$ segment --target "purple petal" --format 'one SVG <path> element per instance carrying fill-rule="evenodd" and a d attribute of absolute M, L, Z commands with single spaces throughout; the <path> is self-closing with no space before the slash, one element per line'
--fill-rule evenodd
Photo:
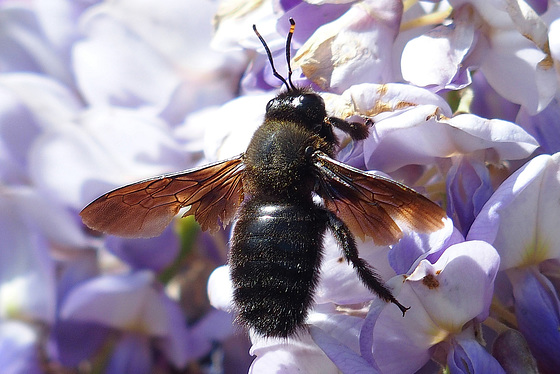
<path fill-rule="evenodd" d="M 374 342 L 374 338 L 373 331 L 380 316 L 387 306 L 385 302 L 379 298 L 376 298 L 372 303 L 364 321 L 359 337 L 360 349 L 361 355 L 372 368 L 377 371 L 380 371 L 375 360 L 372 350 Z"/>
<path fill-rule="evenodd" d="M 560 224 L 557 206 L 549 202 L 560 201 L 560 178 L 558 172 L 560 165 L 560 154 L 552 155 L 541 155 L 534 158 L 513 174 L 500 186 L 489 200 L 475 220 L 466 239 L 480 239 L 493 244 L 500 254 L 502 270 L 514 267 L 536 264 L 546 260 L 560 257 L 560 247 L 553 243 L 560 243 L 560 232 L 558 228 Z"/>
<path fill-rule="evenodd" d="M 560 60 L 560 18 L 559 20 L 560 9 L 554 6 L 548 14 L 550 20 L 549 29 L 549 36 L 548 34 L 549 39 L 550 51 L 551 55 L 556 61 Z"/>
<path fill-rule="evenodd" d="M 141 271 L 130 274 L 116 275 L 107 275 L 92 279 L 78 286 L 71 291 L 61 307 L 61 318 L 77 321 L 93 322 L 123 330 L 134 330 L 143 331 L 147 334 L 157 336 L 164 336 L 169 333 L 167 322 L 167 312 L 165 306 L 161 302 L 160 292 L 153 287 L 154 275 L 148 271 Z M 113 313 L 116 309 L 120 313 Z"/>
<path fill-rule="evenodd" d="M 164 307 L 166 311 L 166 317 L 168 334 L 164 338 L 158 339 L 158 345 L 171 363 L 176 367 L 184 367 L 188 361 L 194 358 L 196 353 L 191 349 L 197 343 L 194 339 L 189 329 L 187 329 L 186 320 L 181 309 L 177 303 L 166 297 L 160 297 L 160 302 Z M 205 353 L 209 351 L 208 349 Z"/>
<path fill-rule="evenodd" d="M 407 165 L 414 164 L 431 164 L 438 158 L 461 154 L 468 154 L 477 152 L 485 156 L 488 150 L 493 150 L 503 159 L 518 159 L 528 157 L 538 146 L 534 138 L 516 124 L 500 120 L 489 120 L 469 114 L 461 114 L 451 118 L 444 117 L 438 118 L 439 108 L 428 105 L 423 105 L 410 108 L 396 113 L 389 117 L 377 121 L 374 130 L 373 136 L 365 140 L 364 149 L 364 155 L 368 168 L 390 172 Z"/>
<path fill-rule="evenodd" d="M 191 123 L 190 126 L 201 126 L 207 129 L 204 135 L 204 145 L 203 149 L 208 160 L 212 160 L 223 159 L 236 156 L 245 151 L 251 139 L 253 133 L 262 122 L 267 102 L 274 97 L 271 93 L 255 95 L 247 95 L 231 101 L 219 108 L 214 110 L 210 109 L 203 115 L 195 119 L 196 123 Z M 228 121 L 216 121 L 215 118 L 228 118 Z"/>
<path fill-rule="evenodd" d="M 359 338 L 364 320 L 361 316 L 350 315 L 353 313 L 358 314 L 365 313 L 365 308 L 360 309 L 348 307 L 350 311 L 339 310 L 336 304 L 321 304 L 314 307 L 308 317 L 307 322 L 310 326 L 315 326 L 325 333 L 336 338 L 339 343 L 344 345 L 355 352 L 360 352 L 360 345 Z"/>
<path fill-rule="evenodd" d="M 493 373 L 497 374 L 506 373 L 500 365 L 475 339 L 474 334 L 469 330 L 465 330 L 453 339 L 452 349 L 448 352 L 447 363 L 451 373 L 478 374 Z"/>
<path fill-rule="evenodd" d="M 398 30 L 402 13 L 402 2 L 393 0 L 385 0 L 372 3 L 363 3 L 351 7 L 346 13 L 336 20 L 318 28 L 315 32 L 299 50 L 294 59 L 294 67 L 301 67 L 305 75 L 324 90 L 328 89 L 335 92 L 341 92 L 355 84 L 367 82 L 387 82 L 394 81 L 391 58 L 393 42 Z"/>
<path fill-rule="evenodd" d="M 506 272 L 512 283 L 515 302 L 515 313 L 521 333 L 525 336 L 533 354 L 543 372 L 554 372 L 560 365 L 560 357 L 557 349 L 560 345 L 560 332 L 558 328 L 560 324 L 560 302 L 556 290 L 549 280 L 545 277 L 533 266 L 521 269 L 510 269 Z"/>
<path fill-rule="evenodd" d="M 85 360 L 91 359 L 98 351 L 109 336 L 111 329 L 97 324 L 69 321 L 58 321 L 53 327 L 51 338 L 56 347 L 56 357 L 64 366 L 74 367 Z M 87 341 L 87 345 L 82 343 Z"/>
<path fill-rule="evenodd" d="M 69 123 L 73 121 L 83 108 L 83 104 L 78 96 L 69 88 L 50 77 L 33 74 L 23 73 L 19 74 L 10 74 L 2 77 L 1 83 L 11 94 L 18 104 L 25 108 L 33 115 L 33 119 L 38 127 L 44 130 L 66 129 Z M 11 126 L 8 122 L 7 126 Z"/>
<path fill-rule="evenodd" d="M 431 354 L 430 350 L 431 346 L 440 342 L 446 338 L 448 333 L 435 324 L 428 314 L 407 281 L 403 284 L 402 277 L 395 277 L 387 283 L 398 286 L 392 290 L 396 298 L 404 305 L 410 308 L 404 317 L 397 307 L 381 301 L 374 301 L 373 307 L 381 306 L 383 308 L 376 321 L 372 318 L 371 322 L 366 318 L 360 337 L 360 343 L 362 355 L 370 364 L 374 360 L 383 373 L 404 372 L 412 373 L 418 370 L 428 362 Z M 367 354 L 367 349 L 371 349 L 371 339 L 373 339 L 373 358 L 371 354 Z M 373 315 L 378 314 L 374 310 Z"/>
<path fill-rule="evenodd" d="M 67 59 L 54 48 L 42 30 L 42 26 L 38 21 L 35 13 L 28 5 L 15 3 L 10 6 L 3 6 L 1 10 L 3 20 L 0 35 L 2 42 L 2 48 L 0 52 L 0 64 L 3 72 L 19 72 L 24 71 L 44 73 L 64 82 L 71 83 L 72 78 Z"/>
<path fill-rule="evenodd" d="M 36 16 L 40 23 L 43 31 L 46 36 L 56 50 L 61 51 L 65 57 L 69 57 L 72 44 L 81 36 L 78 23 L 84 11 L 100 2 L 100 0 L 77 1 L 77 2 L 65 0 L 52 0 L 50 3 L 42 2 L 35 4 Z"/>
<path fill-rule="evenodd" d="M 49 254 L 49 244 L 44 234 L 38 226 L 35 217 L 28 211 L 22 208 L 29 198 L 34 199 L 38 197 L 33 193 L 29 194 L 27 190 L 8 191 L 4 190 L 0 197 L 0 237 L 2 238 L 0 246 L 0 301 L 1 315 L 41 321 L 51 324 L 54 320 L 55 310 L 55 288 L 54 263 Z"/>
<path fill-rule="evenodd" d="M 85 19 L 83 25 L 87 37 L 75 44 L 73 50 L 73 59 L 77 82 L 87 102 L 93 105 L 110 105 L 131 107 L 152 106 L 160 110 L 170 99 L 173 92 L 180 85 L 180 77 L 172 68 L 171 63 L 167 61 L 141 38 L 120 21 L 101 13 L 97 13 Z M 89 62 L 95 58 L 96 64 L 89 64 Z M 143 61 L 142 65 L 136 62 Z"/>
<path fill-rule="evenodd" d="M 465 157 L 458 157 L 449 171 L 446 179 L 448 202 L 447 211 L 448 215 L 454 218 L 455 225 L 460 229 L 462 234 L 466 235 L 472 223 L 484 205 L 493 193 L 493 189 L 487 167 L 478 160 Z"/>
<path fill-rule="evenodd" d="M 249 12 L 245 8 L 237 9 L 224 9 L 225 11 L 219 10 L 218 15 L 215 19 L 215 32 L 211 44 L 214 49 L 219 50 L 223 50 L 245 48 L 254 50 L 262 48 L 260 41 L 256 38 L 252 28 L 253 24 L 257 26 L 260 33 L 267 42 L 272 52 L 285 46 L 286 35 L 280 35 L 276 28 L 276 22 L 278 17 L 272 3 L 262 4 L 262 6 L 255 6 L 258 2 L 249 2 L 253 7 L 253 11 Z"/>
<path fill-rule="evenodd" d="M 490 41 L 492 49 L 488 50 L 481 66 L 481 70 L 492 87 L 501 95 L 509 101 L 519 104 L 533 115 L 544 109 L 551 101 L 557 88 L 557 84 L 554 80 L 556 76 L 554 69 L 545 67 L 541 62 L 547 57 L 543 52 L 536 48 L 534 43 L 517 33 L 513 33 L 509 30 L 501 31 L 495 31 Z"/>
<path fill-rule="evenodd" d="M 27 178 L 28 160 L 27 162 L 29 148 L 40 133 L 40 125 L 36 122 L 32 112 L 29 109 L 17 96 L 14 91 L 0 82 L 0 99 L 2 103 L 0 107 L 0 177 L 6 184 L 21 184 L 26 182 Z"/>
<path fill-rule="evenodd" d="M 448 247 L 437 262 L 432 264 L 425 260 L 421 261 L 416 270 L 407 278 L 431 319 L 441 327 L 450 332 L 459 332 L 465 323 L 476 317 L 483 321 L 487 316 L 493 292 L 494 281 L 499 265 L 499 257 L 495 249 L 486 242 L 478 241 L 468 241 Z"/>
<path fill-rule="evenodd" d="M 323 97 L 330 115 L 336 116 L 342 118 L 346 118 L 353 115 L 363 115 L 374 116 L 382 114 L 374 119 L 377 121 L 400 113 L 404 110 L 419 106 L 429 106 L 433 113 L 437 107 L 441 114 L 450 117 L 452 112 L 445 100 L 441 97 L 425 89 L 409 85 L 397 83 L 378 84 L 365 83 L 352 86 L 339 95 L 324 93 Z M 378 124 L 372 129 L 375 130 Z"/>
<path fill-rule="evenodd" d="M 45 134 L 34 148 L 31 157 L 31 172 L 36 183 L 62 201 L 76 209 L 81 209 L 84 205 L 110 188 L 132 182 L 136 180 L 170 171 L 180 170 L 188 157 L 173 137 L 167 124 L 160 119 L 144 115 L 137 111 L 104 108 L 87 112 L 81 118 L 80 126 L 66 128 L 62 131 L 53 131 Z M 131 134 L 134 134 L 134 141 L 131 141 Z"/>
<path fill-rule="evenodd" d="M 26 324 L 19 322 L 14 322 L 4 321 L 0 323 L 0 367 L 2 367 L 2 372 L 7 373 L 20 374 L 36 374 L 43 373 L 41 360 L 38 343 L 39 338 L 36 331 Z"/>
<path fill-rule="evenodd" d="M 470 114 L 460 114 L 448 120 L 443 119 L 442 122 L 447 124 L 461 132 L 452 137 L 454 144 L 458 152 L 465 153 L 473 152 L 479 150 L 492 149 L 496 151 L 501 159 L 511 160 L 522 159 L 529 156 L 538 146 L 536 140 L 518 125 L 514 123 L 497 119 L 486 119 Z"/>
<path fill-rule="evenodd" d="M 548 27 L 545 22 L 534 10 L 527 2 L 515 2 L 507 5 L 501 4 L 507 12 L 515 26 L 516 29 L 522 36 L 531 41 L 540 49 L 544 51 L 548 49 Z"/>
<path fill-rule="evenodd" d="M 57 264 L 57 301 L 59 304 L 76 285 L 93 278 L 99 275 L 100 271 L 100 265 L 97 251 L 92 250 L 90 251 L 81 251 L 72 258 Z"/>
<path fill-rule="evenodd" d="M 461 89 L 471 83 L 469 66 L 464 63 L 464 59 L 476 43 L 475 25 L 471 18 L 473 14 L 471 10 L 464 11 L 464 6 L 454 13 L 454 24 L 436 27 L 425 34 L 408 42 L 403 51 L 401 62 L 403 78 L 415 85 L 423 87 L 432 87 L 436 91 L 444 89 Z"/>
<path fill-rule="evenodd" d="M 470 105 L 471 113 L 486 118 L 499 118 L 508 121 L 514 122 L 519 124 L 527 130 L 532 136 L 536 137 L 534 133 L 530 131 L 519 122 L 516 117 L 520 109 L 519 105 L 508 101 L 497 93 L 489 84 L 483 74 L 474 73 L 473 76 L 473 82 L 471 86 L 474 92 L 474 96 Z"/>
<path fill-rule="evenodd" d="M 524 109 L 521 109 L 516 119 L 516 123 L 518 123 L 539 142 L 541 148 L 544 153 L 553 154 L 560 151 L 560 102 L 555 97 L 546 108 L 536 115 L 532 116 Z"/>
<path fill-rule="evenodd" d="M 328 358 L 325 354 L 313 341 L 308 333 L 301 333 L 296 337 L 290 338 L 287 340 L 270 338 L 252 337 L 253 345 L 251 349 L 250 354 L 257 356 L 253 362 L 249 370 L 249 374 L 254 374 L 267 372 L 287 374 L 306 372 L 316 372 L 328 374 L 334 374 L 339 372 L 337 368 Z"/>
<path fill-rule="evenodd" d="M 220 310 L 210 310 L 204 317 L 191 327 L 191 336 L 187 345 L 189 350 L 189 355 L 193 357 L 199 358 L 208 353 L 214 344 L 219 341 L 221 342 L 235 334 L 232 318 L 232 314 L 224 312 Z"/>
<path fill-rule="evenodd" d="M 339 19 L 352 6 L 351 1 L 344 3 L 333 3 L 325 2 L 321 4 L 312 4 L 307 1 L 294 1 L 293 4 L 282 4 L 282 7 L 286 10 L 290 9 L 283 16 L 278 18 L 277 27 L 281 35 L 287 35 L 289 28 L 288 18 L 291 17 L 296 21 L 296 30 L 293 37 L 292 43 L 295 48 L 298 48 L 306 42 L 319 27 Z"/>
<path fill-rule="evenodd" d="M 549 6 L 548 1 L 544 0 L 526 0 L 525 2 L 540 15 L 546 12 Z"/>
<path fill-rule="evenodd" d="M 374 368 L 365 360 L 362 357 L 332 336 L 328 334 L 318 327 L 310 326 L 310 332 L 314 341 L 327 355 L 342 373 L 349 373 L 362 374 L 370 373 L 374 374 L 380 372 Z"/>
<path fill-rule="evenodd" d="M 207 21 L 215 11 L 215 5 L 211 3 L 197 3 L 197 15 L 188 22 L 182 21 L 192 15 L 192 2 L 170 1 L 164 8 L 155 11 L 146 4 L 121 2 L 100 5 L 82 17 L 80 24 L 86 37 L 73 45 L 73 62 L 78 84 L 86 100 L 93 105 L 112 105 L 130 107 L 143 107 L 155 114 L 161 114 L 174 122 L 181 119 L 187 113 L 205 105 L 222 103 L 233 96 L 239 74 L 244 67 L 244 60 L 211 50 L 208 45 L 212 34 L 212 25 Z"/>
<path fill-rule="evenodd" d="M 316 303 L 324 303 L 333 302 L 340 305 L 361 303 L 371 300 L 373 296 L 371 292 L 363 284 L 359 279 L 355 270 L 344 258 L 340 248 L 331 235 L 327 235 L 325 242 L 325 253 L 321 269 L 321 275 L 320 282 L 317 288 L 315 299 Z M 373 267 L 382 279 L 392 278 L 395 274 L 387 262 L 387 255 L 388 247 L 376 247 L 372 241 L 362 242 L 358 240 L 358 249 L 361 257 Z"/>
<path fill-rule="evenodd" d="M 439 253 L 445 248 L 451 245 L 464 241 L 463 237 L 453 225 L 452 219 L 446 219 L 444 228 L 429 234 L 413 232 L 406 233 L 398 243 L 394 244 L 389 252 L 388 257 L 391 268 L 398 274 L 407 274 L 420 258 L 424 258 L 426 255 Z"/>
<path fill-rule="evenodd" d="M 476 10 L 475 15 L 481 25 L 480 29 L 484 34 L 488 41 L 477 53 L 481 58 L 480 69 L 492 87 L 501 95 L 509 101 L 520 104 L 527 109 L 529 113 L 535 114 L 546 107 L 557 91 L 556 73 L 549 63 L 543 63 L 546 59 L 547 24 L 524 2 L 490 2 L 482 0 L 467 1 L 451 1 L 454 8 L 466 3 L 472 4 Z"/>
<path fill-rule="evenodd" d="M 150 343 L 147 337 L 141 334 L 127 333 L 118 341 L 107 366 L 105 370 L 106 374 L 116 374 L 129 373 L 148 374 L 152 372 L 152 354 L 150 348 Z"/>
<path fill-rule="evenodd" d="M 12 202 L 13 206 L 10 211 L 11 215 L 21 215 L 27 227 L 38 234 L 45 236 L 51 243 L 68 248 L 84 248 L 89 244 L 87 238 L 82 231 L 81 223 L 77 223 L 76 216 L 65 207 L 45 198 L 44 191 L 32 189 L 28 187 L 20 186 L 5 191 L 4 197 Z M 36 214 L 38 210 L 43 214 Z"/>
<path fill-rule="evenodd" d="M 125 239 L 113 236 L 109 236 L 106 240 L 106 246 L 108 250 L 135 269 L 148 269 L 156 272 L 161 270 L 171 263 L 175 258 L 179 252 L 179 239 L 170 225 L 160 236 L 148 239 Z"/>

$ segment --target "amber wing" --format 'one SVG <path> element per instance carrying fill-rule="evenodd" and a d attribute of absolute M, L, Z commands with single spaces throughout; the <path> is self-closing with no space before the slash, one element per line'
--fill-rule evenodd
<path fill-rule="evenodd" d="M 243 198 L 242 178 L 244 166 L 241 155 L 237 157 L 198 168 L 161 176 L 131 184 L 114 190 L 96 199 L 82 210 L 80 214 L 84 223 L 92 229 L 117 236 L 143 238 L 157 236 L 164 230 L 181 208 L 190 206 L 189 210 L 182 216 L 193 215 L 203 230 L 217 230 L 220 225 L 224 226 L 232 220 Z"/>
<path fill-rule="evenodd" d="M 319 180 L 320 186 L 319 193 L 324 200 L 327 208 L 337 214 L 356 235 L 363 239 L 366 235 L 372 238 L 377 245 L 386 245 L 395 243 L 403 236 L 402 229 L 407 229 L 420 232 L 431 232 L 442 228 L 444 224 L 445 213 L 439 206 L 420 194 L 402 184 L 387 178 L 370 174 L 332 159 L 322 152 L 318 151 L 313 154 L 315 168 L 320 176 Z"/>

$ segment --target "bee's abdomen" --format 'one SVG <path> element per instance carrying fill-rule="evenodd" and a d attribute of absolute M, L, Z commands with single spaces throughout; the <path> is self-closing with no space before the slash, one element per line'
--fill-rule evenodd
<path fill-rule="evenodd" d="M 255 198 L 243 205 L 234 232 L 230 262 L 232 279 L 234 286 L 234 301 L 237 307 L 238 319 L 242 324 L 254 329 L 258 333 L 265 336 L 288 336 L 296 332 L 303 324 L 313 300 L 313 292 L 318 280 L 318 273 L 321 257 L 323 233 L 326 229 L 326 224 L 321 214 L 322 210 L 313 204 L 296 205 L 265 203 Z"/>

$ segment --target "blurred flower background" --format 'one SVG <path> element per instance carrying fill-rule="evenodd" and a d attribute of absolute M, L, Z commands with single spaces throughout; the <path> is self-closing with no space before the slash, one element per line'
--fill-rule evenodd
<path fill-rule="evenodd" d="M 411 1 L 405 0 L 329 1 L 55 0 L 1 0 L 0 5 L 0 373 L 310 373 L 434 373 L 444 368 L 452 373 L 558 372 L 560 339 L 560 120 L 559 89 L 560 49 L 560 5 L 557 1 L 485 0 Z M 431 234 L 408 233 L 392 247 L 375 247 L 371 241 L 359 242 L 361 256 L 375 267 L 401 303 L 411 307 L 404 318 L 394 306 L 381 302 L 361 285 L 351 267 L 343 261 L 333 239 L 327 235 L 321 277 L 307 333 L 284 341 L 248 335 L 232 323 L 231 294 L 227 264 L 229 229 L 212 236 L 200 231 L 192 218 L 177 220 L 158 238 L 133 240 L 101 235 L 83 226 L 78 214 L 87 203 L 107 190 L 150 176 L 185 169 L 241 153 L 263 117 L 266 104 L 281 88 L 251 27 L 255 23 L 272 50 L 278 72 L 287 72 L 284 50 L 290 16 L 297 22 L 291 50 L 295 84 L 310 86 L 322 95 L 332 116 L 354 119 L 371 118 L 375 123 L 367 140 L 355 143 L 343 138 L 339 159 L 358 168 L 382 172 L 413 187 L 444 207 L 450 217 L 444 229 Z"/>

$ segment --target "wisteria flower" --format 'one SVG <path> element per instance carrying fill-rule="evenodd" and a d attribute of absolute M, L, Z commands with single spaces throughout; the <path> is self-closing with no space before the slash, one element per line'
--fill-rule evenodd
<path fill-rule="evenodd" d="M 484 320 L 488 314 L 493 288 L 493 284 L 499 265 L 499 258 L 495 250 L 484 241 L 461 242 L 447 248 L 439 258 L 432 263 L 427 259 L 420 261 L 412 273 L 407 277 L 398 276 L 389 281 L 394 287 L 396 296 L 412 307 L 404 317 L 379 302 L 373 303 L 363 323 L 359 337 L 361 357 L 355 352 L 349 351 L 344 355 L 333 348 L 332 343 L 324 346 L 326 338 L 312 329 L 313 336 L 317 338 L 319 344 L 340 368 L 346 367 L 349 356 L 372 372 L 414 372 L 422 367 L 430 358 L 443 360 L 442 365 L 457 366 L 462 371 L 477 368 L 474 372 L 484 372 L 482 368 L 488 368 L 492 372 L 503 372 L 498 363 L 485 351 L 476 338 L 476 323 Z M 327 328 L 320 329 L 338 343 L 347 341 L 353 336 L 357 345 L 356 333 L 349 329 L 338 331 L 328 328 L 328 324 L 323 323 Z"/>
<path fill-rule="evenodd" d="M 13 321 L 4 321 L 0 323 L 0 362 L 5 372 L 10 373 L 21 373 L 38 374 L 42 373 L 40 356 L 38 348 L 40 343 L 39 339 L 39 335 L 36 329 L 24 323 Z"/>
<path fill-rule="evenodd" d="M 390 82 L 393 78 L 391 55 L 393 41 L 397 34 L 402 12 L 402 1 L 389 0 L 372 2 L 358 2 L 336 20 L 318 28 L 300 49 L 294 59 L 295 67 L 300 67 L 307 78 L 323 89 L 328 89 L 332 92 L 341 92 L 355 84 L 372 82 L 379 83 Z"/>
<path fill-rule="evenodd" d="M 443 371 L 478 373 L 513 371 L 555 373 L 560 365 L 555 347 L 560 347 L 558 277 L 560 267 L 558 227 L 560 124 L 558 93 L 560 50 L 560 5 L 539 0 L 493 2 L 473 0 L 405 2 L 394 0 L 197 2 L 180 0 L 110 1 L 16 1 L 0 2 L 0 276 L 0 368 L 9 373 L 39 373 L 91 369 L 100 372 L 173 372 L 195 367 L 207 372 L 298 373 L 402 373 Z M 389 176 L 416 189 L 446 209 L 445 228 L 433 233 L 408 232 L 393 246 L 378 246 L 358 240 L 360 256 L 373 266 L 401 303 L 412 308 L 403 316 L 395 306 L 383 302 L 362 285 L 330 234 L 325 236 L 323 262 L 313 304 L 301 334 L 284 339 L 267 339 L 235 327 L 229 266 L 217 267 L 206 288 L 213 310 L 204 293 L 209 272 L 226 261 L 231 230 L 212 235 L 201 233 L 193 219 L 175 220 L 160 237 L 147 240 L 113 238 L 84 228 L 77 213 L 91 200 L 113 188 L 145 178 L 241 154 L 263 119 L 267 102 L 283 90 L 264 49 L 251 28 L 255 24 L 269 46 L 277 72 L 299 86 L 312 87 L 325 101 L 329 116 L 371 124 L 367 139 L 355 142 L 340 132 L 339 160 L 358 168 Z M 285 48 L 291 17 L 297 22 L 288 61 Z"/>
<path fill-rule="evenodd" d="M 1 323 L 0 339 L 3 346 L 10 344 L 14 350 L 3 349 L 3 368 L 14 373 L 34 372 L 38 368 L 74 367 L 99 359 L 115 325 L 99 323 L 99 319 L 61 319 L 61 311 L 75 289 L 107 272 L 122 273 L 135 268 L 160 270 L 169 283 L 183 269 L 169 263 L 185 257 L 186 249 L 179 254 L 179 242 L 184 245 L 189 240 L 179 238 L 170 227 L 167 236 L 141 243 L 111 241 L 85 230 L 77 215 L 80 209 L 100 193 L 135 179 L 190 167 L 202 157 L 202 147 L 190 144 L 192 138 L 175 136 L 188 113 L 204 105 L 219 104 L 234 96 L 240 73 L 245 65 L 243 54 L 225 54 L 208 49 L 214 5 L 196 7 L 205 17 L 192 17 L 190 5 L 182 1 L 167 1 L 159 13 L 152 11 L 154 3 L 58 1 L 33 3 L 14 1 L 0 4 L 2 49 L 0 53 L 0 199 L 3 208 L 0 216 L 2 272 L 0 277 Z M 222 327 L 220 333 L 201 324 L 194 331 L 196 346 L 190 353 L 172 352 L 165 359 L 179 368 L 217 348 L 215 343 L 232 335 L 222 325 L 230 317 L 209 312 L 207 323 Z M 114 357 L 120 358 L 116 367 L 134 367 L 150 372 L 151 346 L 141 339 L 124 339 Z M 161 295 L 174 311 L 175 333 L 186 327 L 187 320 L 175 299 L 165 298 L 163 285 Z M 221 252 L 215 259 L 219 264 L 226 256 Z M 20 332 L 20 341 L 14 340 L 14 334 Z M 178 350 L 176 345 L 161 350 Z M 177 336 L 183 345 L 189 342 Z M 108 247 L 116 256 L 108 255 Z"/>
<path fill-rule="evenodd" d="M 512 287 L 500 289 L 500 300 L 508 300 L 506 306 L 511 302 L 511 308 L 517 318 L 517 326 L 526 339 L 542 370 L 552 373 L 559 364 L 555 349 L 560 340 L 560 335 L 557 328 L 559 321 L 559 296 L 553 282 L 554 275 L 558 270 L 559 255 L 558 250 L 558 206 L 560 186 L 559 171 L 560 154 L 542 155 L 530 161 L 507 179 L 494 194 L 477 217 L 468 235 L 469 238 L 484 240 L 494 245 L 501 257 L 500 270 L 504 272 Z"/>
<path fill-rule="evenodd" d="M 505 3 L 490 3 L 483 1 L 449 1 L 454 8 L 454 23 L 447 25 L 441 25 L 424 35 L 409 42 L 403 51 L 402 62 L 403 77 L 408 81 L 419 86 L 431 86 L 434 90 L 463 88 L 470 83 L 470 69 L 479 68 L 494 89 L 510 101 L 520 104 L 533 114 L 542 110 L 550 103 L 558 88 L 547 45 L 547 27 L 543 20 L 524 2 L 508 2 L 512 5 L 507 7 Z M 424 53 L 433 50 L 438 54 Z"/>
<path fill-rule="evenodd" d="M 61 317 L 74 321 L 95 323 L 123 331 L 114 354 L 109 363 L 108 372 L 121 372 L 133 369 L 137 372 L 150 372 L 154 363 L 150 362 L 150 339 L 154 339 L 164 353 L 177 368 L 183 366 L 193 353 L 188 348 L 192 343 L 187 329 L 182 320 L 180 309 L 158 290 L 152 273 L 145 271 L 121 276 L 105 276 L 93 279 L 73 289 L 62 304 Z"/>
<path fill-rule="evenodd" d="M 491 174 L 486 165 L 501 160 L 514 160 L 526 158 L 537 149 L 539 144 L 530 134 L 517 124 L 499 119 L 487 119 L 468 113 L 452 115 L 448 106 L 440 97 L 420 88 L 402 84 L 363 84 L 354 86 L 340 95 L 326 95 L 327 102 L 337 109 L 336 114 L 342 117 L 361 115 L 371 115 L 376 122 L 370 136 L 361 145 L 341 154 L 341 159 L 358 167 L 383 171 L 391 173 L 403 168 L 436 165 L 441 169 L 445 168 L 448 200 L 448 215 L 455 219 L 455 224 L 465 236 L 475 217 L 493 192 L 493 186 L 500 177 Z M 414 173 L 401 173 L 400 178 L 412 177 L 409 183 L 415 183 L 418 178 Z M 435 173 L 429 169 L 427 171 L 417 170 L 425 174 Z"/>

